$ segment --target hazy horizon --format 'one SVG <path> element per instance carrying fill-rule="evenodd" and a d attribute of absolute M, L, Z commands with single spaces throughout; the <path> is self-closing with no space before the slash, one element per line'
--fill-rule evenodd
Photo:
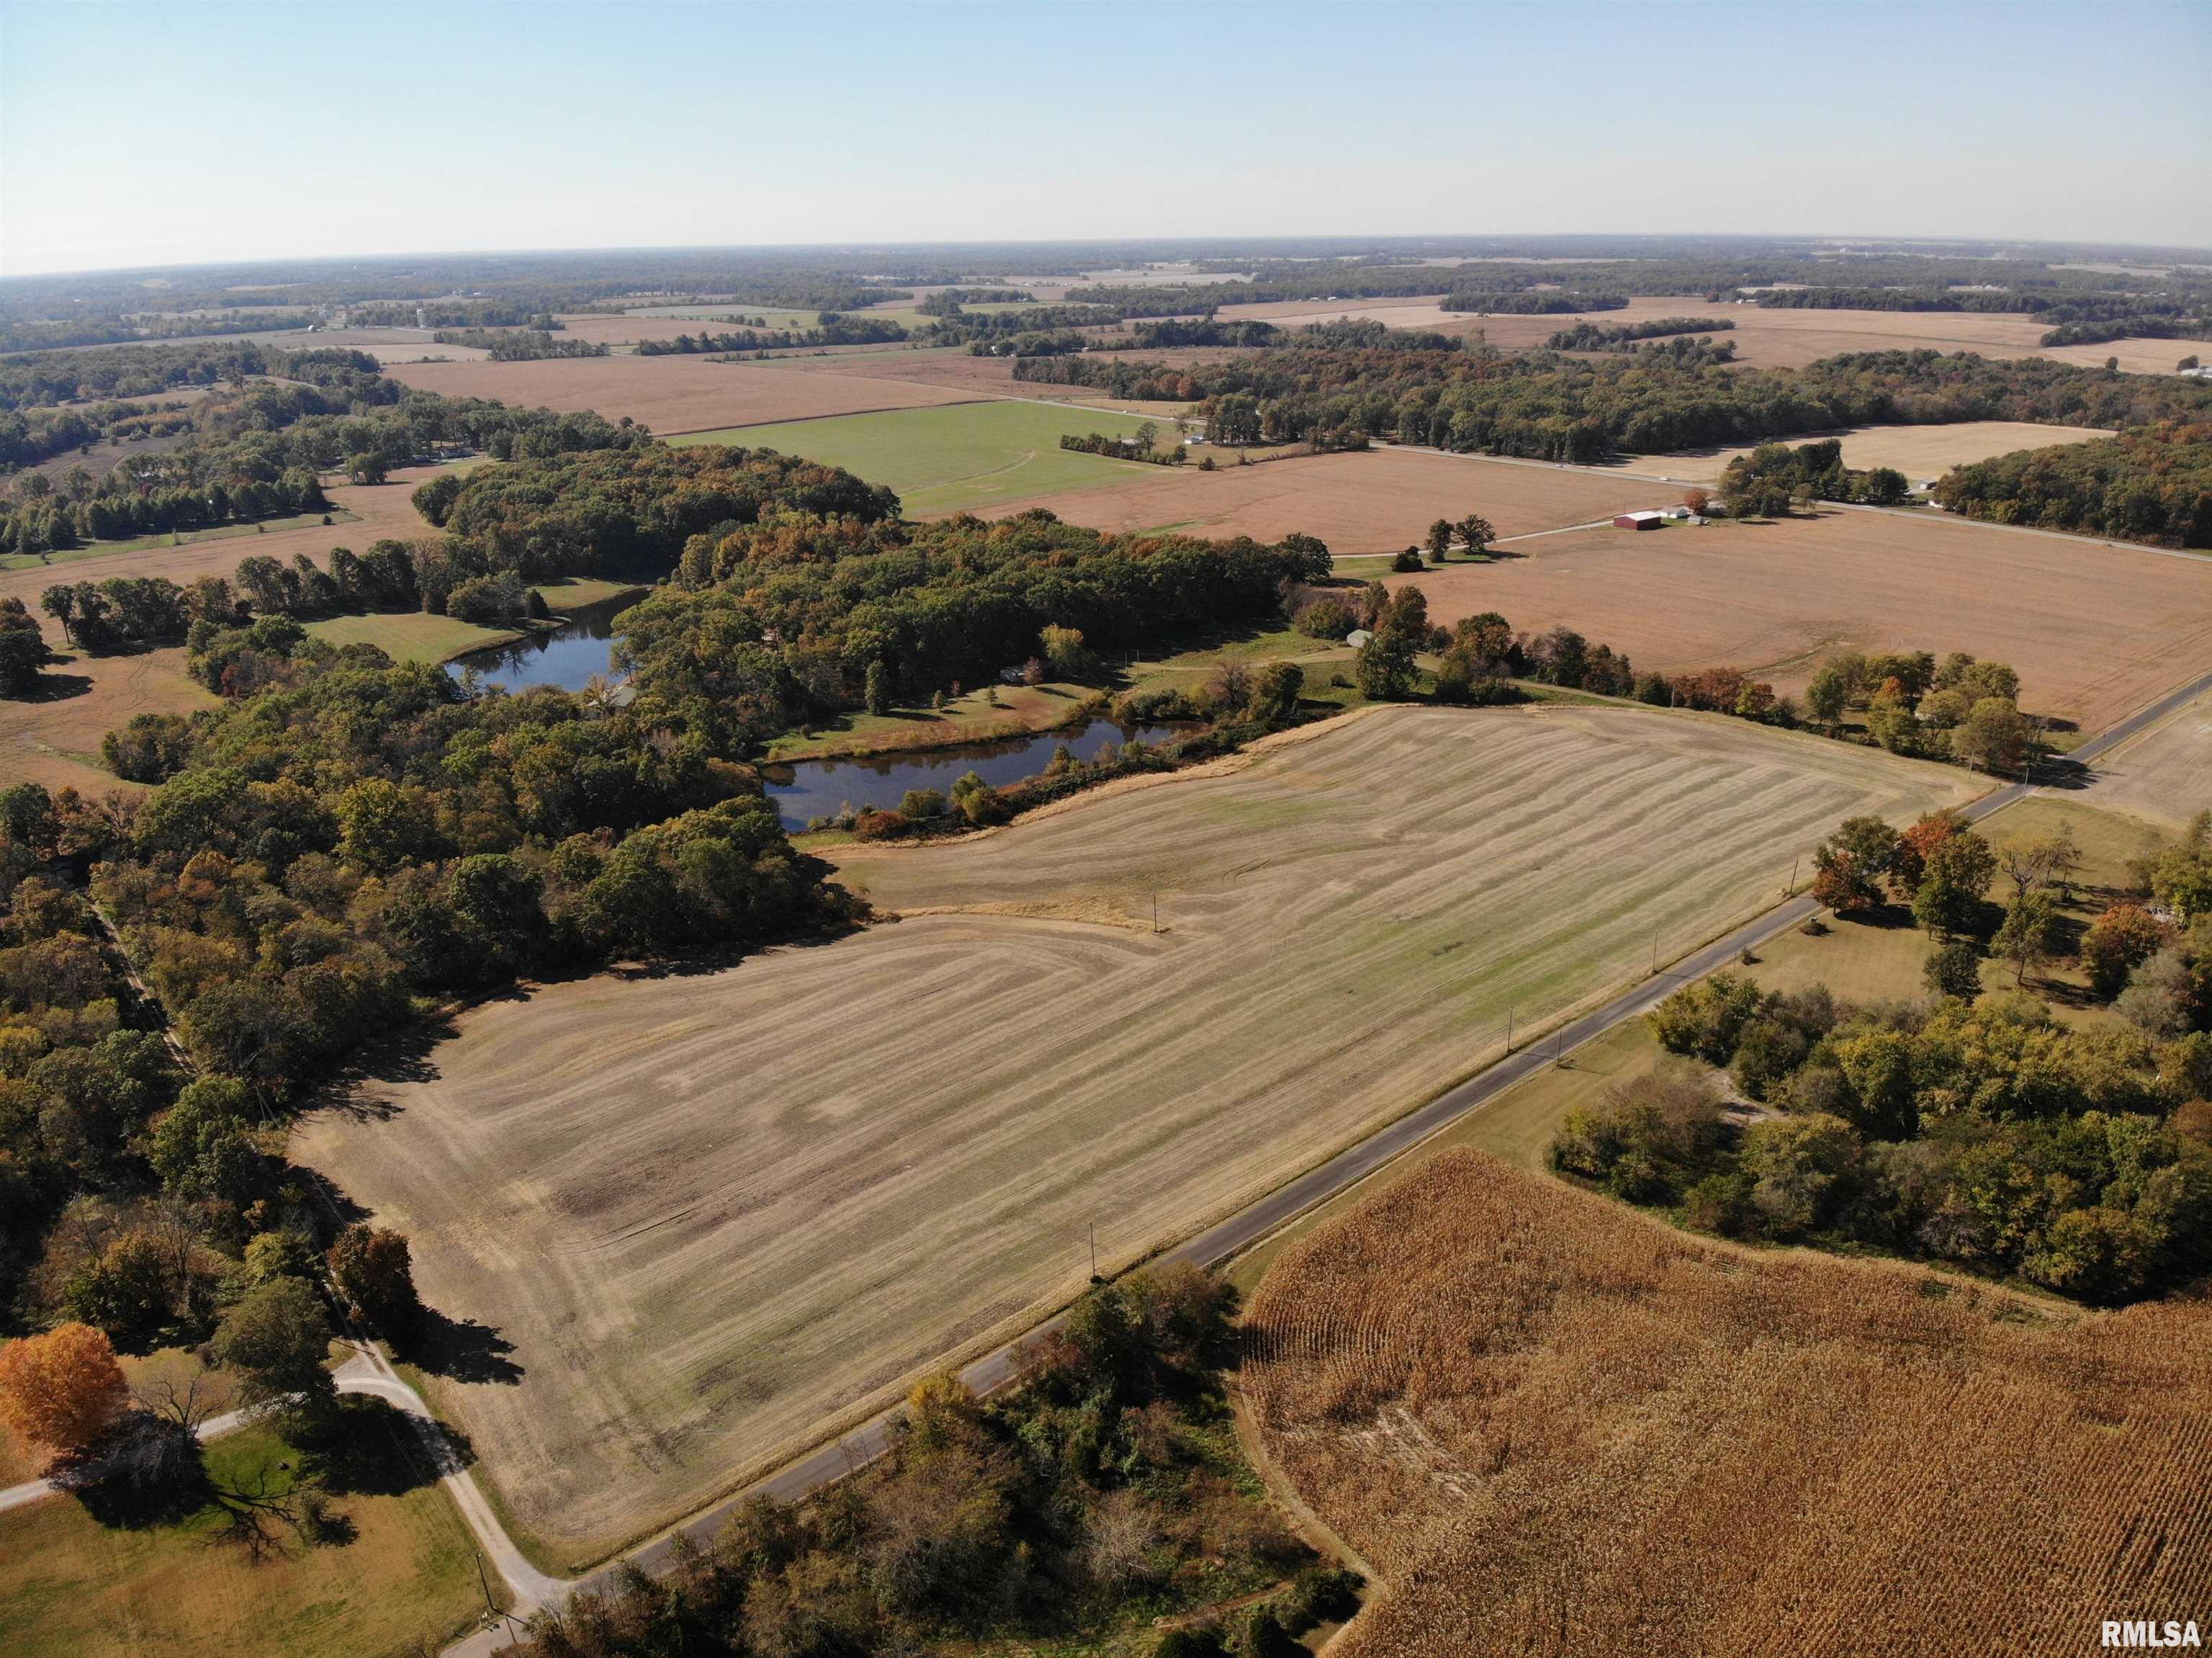
<path fill-rule="evenodd" d="M 0 275 L 14 277 L 278 260 L 425 256 L 432 250 L 559 252 L 1298 236 L 1334 223 L 1361 236 L 1698 234 L 2088 243 L 2162 248 L 2212 247 L 2212 10 L 2191 5 L 1170 6 L 909 5 L 582 8 L 25 4 L 0 6 Z"/>

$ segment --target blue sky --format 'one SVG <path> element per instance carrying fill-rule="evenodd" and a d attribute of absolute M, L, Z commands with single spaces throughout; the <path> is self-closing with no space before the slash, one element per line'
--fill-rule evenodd
<path fill-rule="evenodd" d="M 1380 4 L 811 5 L 68 5 L 0 0 L 0 273 L 233 259 L 465 249 L 1212 235 L 1705 231 L 2038 237 L 2212 246 L 2212 4 L 1421 6 Z"/>

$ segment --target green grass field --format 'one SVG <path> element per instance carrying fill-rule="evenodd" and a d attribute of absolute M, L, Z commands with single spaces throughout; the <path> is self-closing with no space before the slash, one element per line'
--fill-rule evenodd
<path fill-rule="evenodd" d="M 335 1496 L 332 1505 L 355 1528 L 351 1541 L 310 1547 L 288 1532 L 281 1548 L 258 1562 L 220 1535 L 222 1515 L 212 1504 L 176 1523 L 132 1528 L 103 1527 L 75 1499 L 58 1496 L 0 1515 L 0 1650 L 24 1658 L 125 1658 L 156 1653 L 183 1658 L 366 1658 L 433 1650 L 471 1624 L 484 1606 L 465 1527 L 436 1483 L 389 1495 Z M 204 1460 L 218 1487 L 289 1490 L 300 1454 L 266 1429 L 246 1428 L 209 1442 Z"/>
<path fill-rule="evenodd" d="M 643 597 L 647 589 L 639 583 L 609 581 L 589 578 L 562 578 L 536 584 L 536 588 L 550 610 L 557 613 L 593 606 L 628 592 Z"/>
<path fill-rule="evenodd" d="M 1146 465 L 1060 449 L 1060 437 L 1099 432 L 1131 436 L 1144 422 L 1137 418 L 1040 404 L 995 401 L 855 415 L 674 436 L 673 444 L 717 443 L 768 448 L 842 467 L 897 491 L 910 515 L 971 509 L 1036 496 L 1136 483 L 1152 475 Z"/>
<path fill-rule="evenodd" d="M 416 612 L 339 616 L 306 624 L 308 633 L 340 646 L 364 643 L 377 646 L 398 662 L 441 661 L 465 652 L 501 643 L 519 637 L 516 630 L 484 627 L 447 617 Z"/>

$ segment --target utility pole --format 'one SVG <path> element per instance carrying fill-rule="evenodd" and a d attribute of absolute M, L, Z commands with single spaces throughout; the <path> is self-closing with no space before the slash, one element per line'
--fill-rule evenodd
<path fill-rule="evenodd" d="M 1089 1224 L 1091 1261 L 1091 1282 L 1095 1284 L 1100 1282 L 1097 1264 L 1095 1222 Z"/>
<path fill-rule="evenodd" d="M 1650 970 L 1652 974 L 1656 975 L 1657 972 L 1658 934 L 1656 929 L 1653 938 L 1651 965 Z"/>
<path fill-rule="evenodd" d="M 1508 1021 L 1505 1041 L 1505 1051 L 1509 1056 L 1512 1051 L 1512 1028 L 1513 1011 L 1509 1006 Z"/>
<path fill-rule="evenodd" d="M 1785 890 L 1784 898 L 1794 897 L 1796 881 L 1802 860 L 1802 852 L 1793 856 L 1793 865 L 1789 884 Z"/>
<path fill-rule="evenodd" d="M 1152 894 L 1152 933 L 1156 936 L 1158 932 L 1158 895 L 1156 890 Z"/>

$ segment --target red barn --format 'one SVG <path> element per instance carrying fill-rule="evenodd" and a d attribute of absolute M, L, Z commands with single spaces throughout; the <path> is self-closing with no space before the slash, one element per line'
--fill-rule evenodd
<path fill-rule="evenodd" d="M 1612 521 L 1614 527 L 1638 530 L 1647 530 L 1659 528 L 1665 520 L 1659 510 L 1631 512 L 1617 515 Z"/>

